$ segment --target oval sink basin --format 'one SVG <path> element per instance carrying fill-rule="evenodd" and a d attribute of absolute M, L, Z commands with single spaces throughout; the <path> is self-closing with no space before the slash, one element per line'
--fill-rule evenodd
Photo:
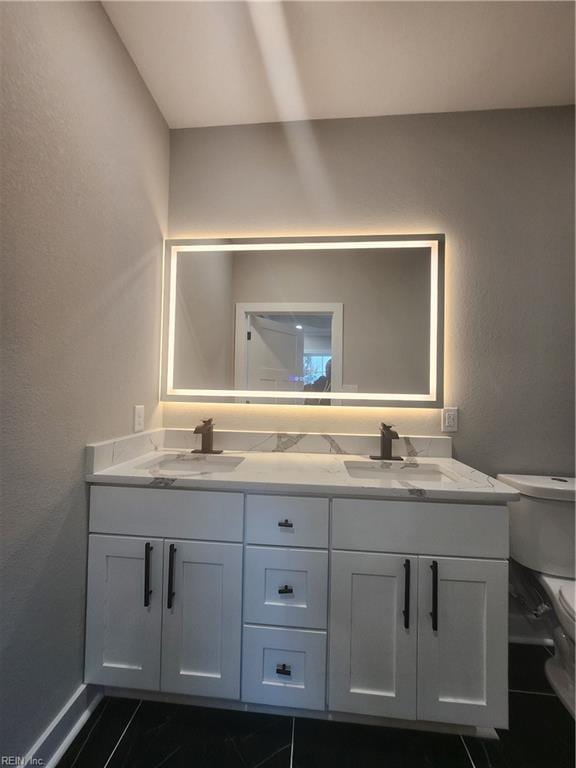
<path fill-rule="evenodd" d="M 169 472 L 181 475 L 194 475 L 210 473 L 229 473 L 235 471 L 240 464 L 244 461 L 244 457 L 202 454 L 180 454 L 176 455 L 163 456 L 136 468 L 141 469 L 155 470 L 160 474 Z"/>

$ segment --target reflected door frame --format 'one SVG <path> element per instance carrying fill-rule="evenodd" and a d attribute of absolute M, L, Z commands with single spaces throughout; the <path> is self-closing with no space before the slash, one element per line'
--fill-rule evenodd
<path fill-rule="evenodd" d="M 332 392 L 342 392 L 343 346 L 343 303 L 301 302 L 250 302 L 246 303 L 238 302 L 235 306 L 234 378 L 234 387 L 239 390 L 246 390 L 248 370 L 247 365 L 247 335 L 250 328 L 250 316 L 257 313 L 268 314 L 314 314 L 331 315 L 331 346 L 332 368 L 331 372 Z"/>

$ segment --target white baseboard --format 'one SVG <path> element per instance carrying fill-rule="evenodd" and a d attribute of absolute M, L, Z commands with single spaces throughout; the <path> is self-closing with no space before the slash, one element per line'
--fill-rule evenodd
<path fill-rule="evenodd" d="M 86 722 L 103 697 L 102 689 L 97 686 L 81 684 L 30 749 L 24 759 L 24 765 L 41 765 L 45 768 L 54 768 L 75 737 Z"/>

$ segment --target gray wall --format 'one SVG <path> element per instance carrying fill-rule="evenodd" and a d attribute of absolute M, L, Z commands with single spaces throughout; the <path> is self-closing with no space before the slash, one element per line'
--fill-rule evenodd
<path fill-rule="evenodd" d="M 176 293 L 177 291 L 174 343 L 174 388 L 224 389 L 233 388 L 233 344 L 234 322 L 233 283 L 233 255 L 229 253 L 211 253 L 209 259 L 204 253 L 184 253 L 178 254 Z"/>
<path fill-rule="evenodd" d="M 312 133 L 293 123 L 288 134 L 279 124 L 178 130 L 171 133 L 170 237 L 445 232 L 447 239 L 446 270 L 446 402 L 461 407 L 461 428 L 455 439 L 456 454 L 462 460 L 490 473 L 501 471 L 573 473 L 573 253 L 573 141 L 574 115 L 572 107 L 320 121 L 312 123 Z M 373 409 L 312 409 L 223 405 L 210 407 L 220 427 L 241 428 L 376 430 L 379 418 L 389 417 L 402 432 L 426 434 L 439 429 L 439 415 L 428 411 Z M 190 425 L 208 410 L 198 405 L 169 405 L 164 408 L 165 426 Z M 300 142 L 313 157 L 314 179 L 300 173 L 291 149 Z"/>
<path fill-rule="evenodd" d="M 2 514 L 2 600 L 1 753 L 23 755 L 82 682 L 85 569 L 87 533 L 86 491 L 83 480 L 84 444 L 132 431 L 132 403 L 144 403 L 150 424 L 158 424 L 157 401 L 159 336 L 160 264 L 167 215 L 169 131 L 99 3 L 2 3 L 2 183 L 6 208 L 2 223 L 3 283 L 2 435 L 4 446 Z"/>

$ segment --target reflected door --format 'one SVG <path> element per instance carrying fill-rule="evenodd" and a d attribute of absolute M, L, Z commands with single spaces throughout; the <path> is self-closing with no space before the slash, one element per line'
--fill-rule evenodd
<path fill-rule="evenodd" d="M 247 353 L 247 388 L 253 390 L 295 391 L 302 390 L 304 338 L 303 332 L 287 324 L 253 316 L 251 320 L 251 329 L 248 336 Z"/>

